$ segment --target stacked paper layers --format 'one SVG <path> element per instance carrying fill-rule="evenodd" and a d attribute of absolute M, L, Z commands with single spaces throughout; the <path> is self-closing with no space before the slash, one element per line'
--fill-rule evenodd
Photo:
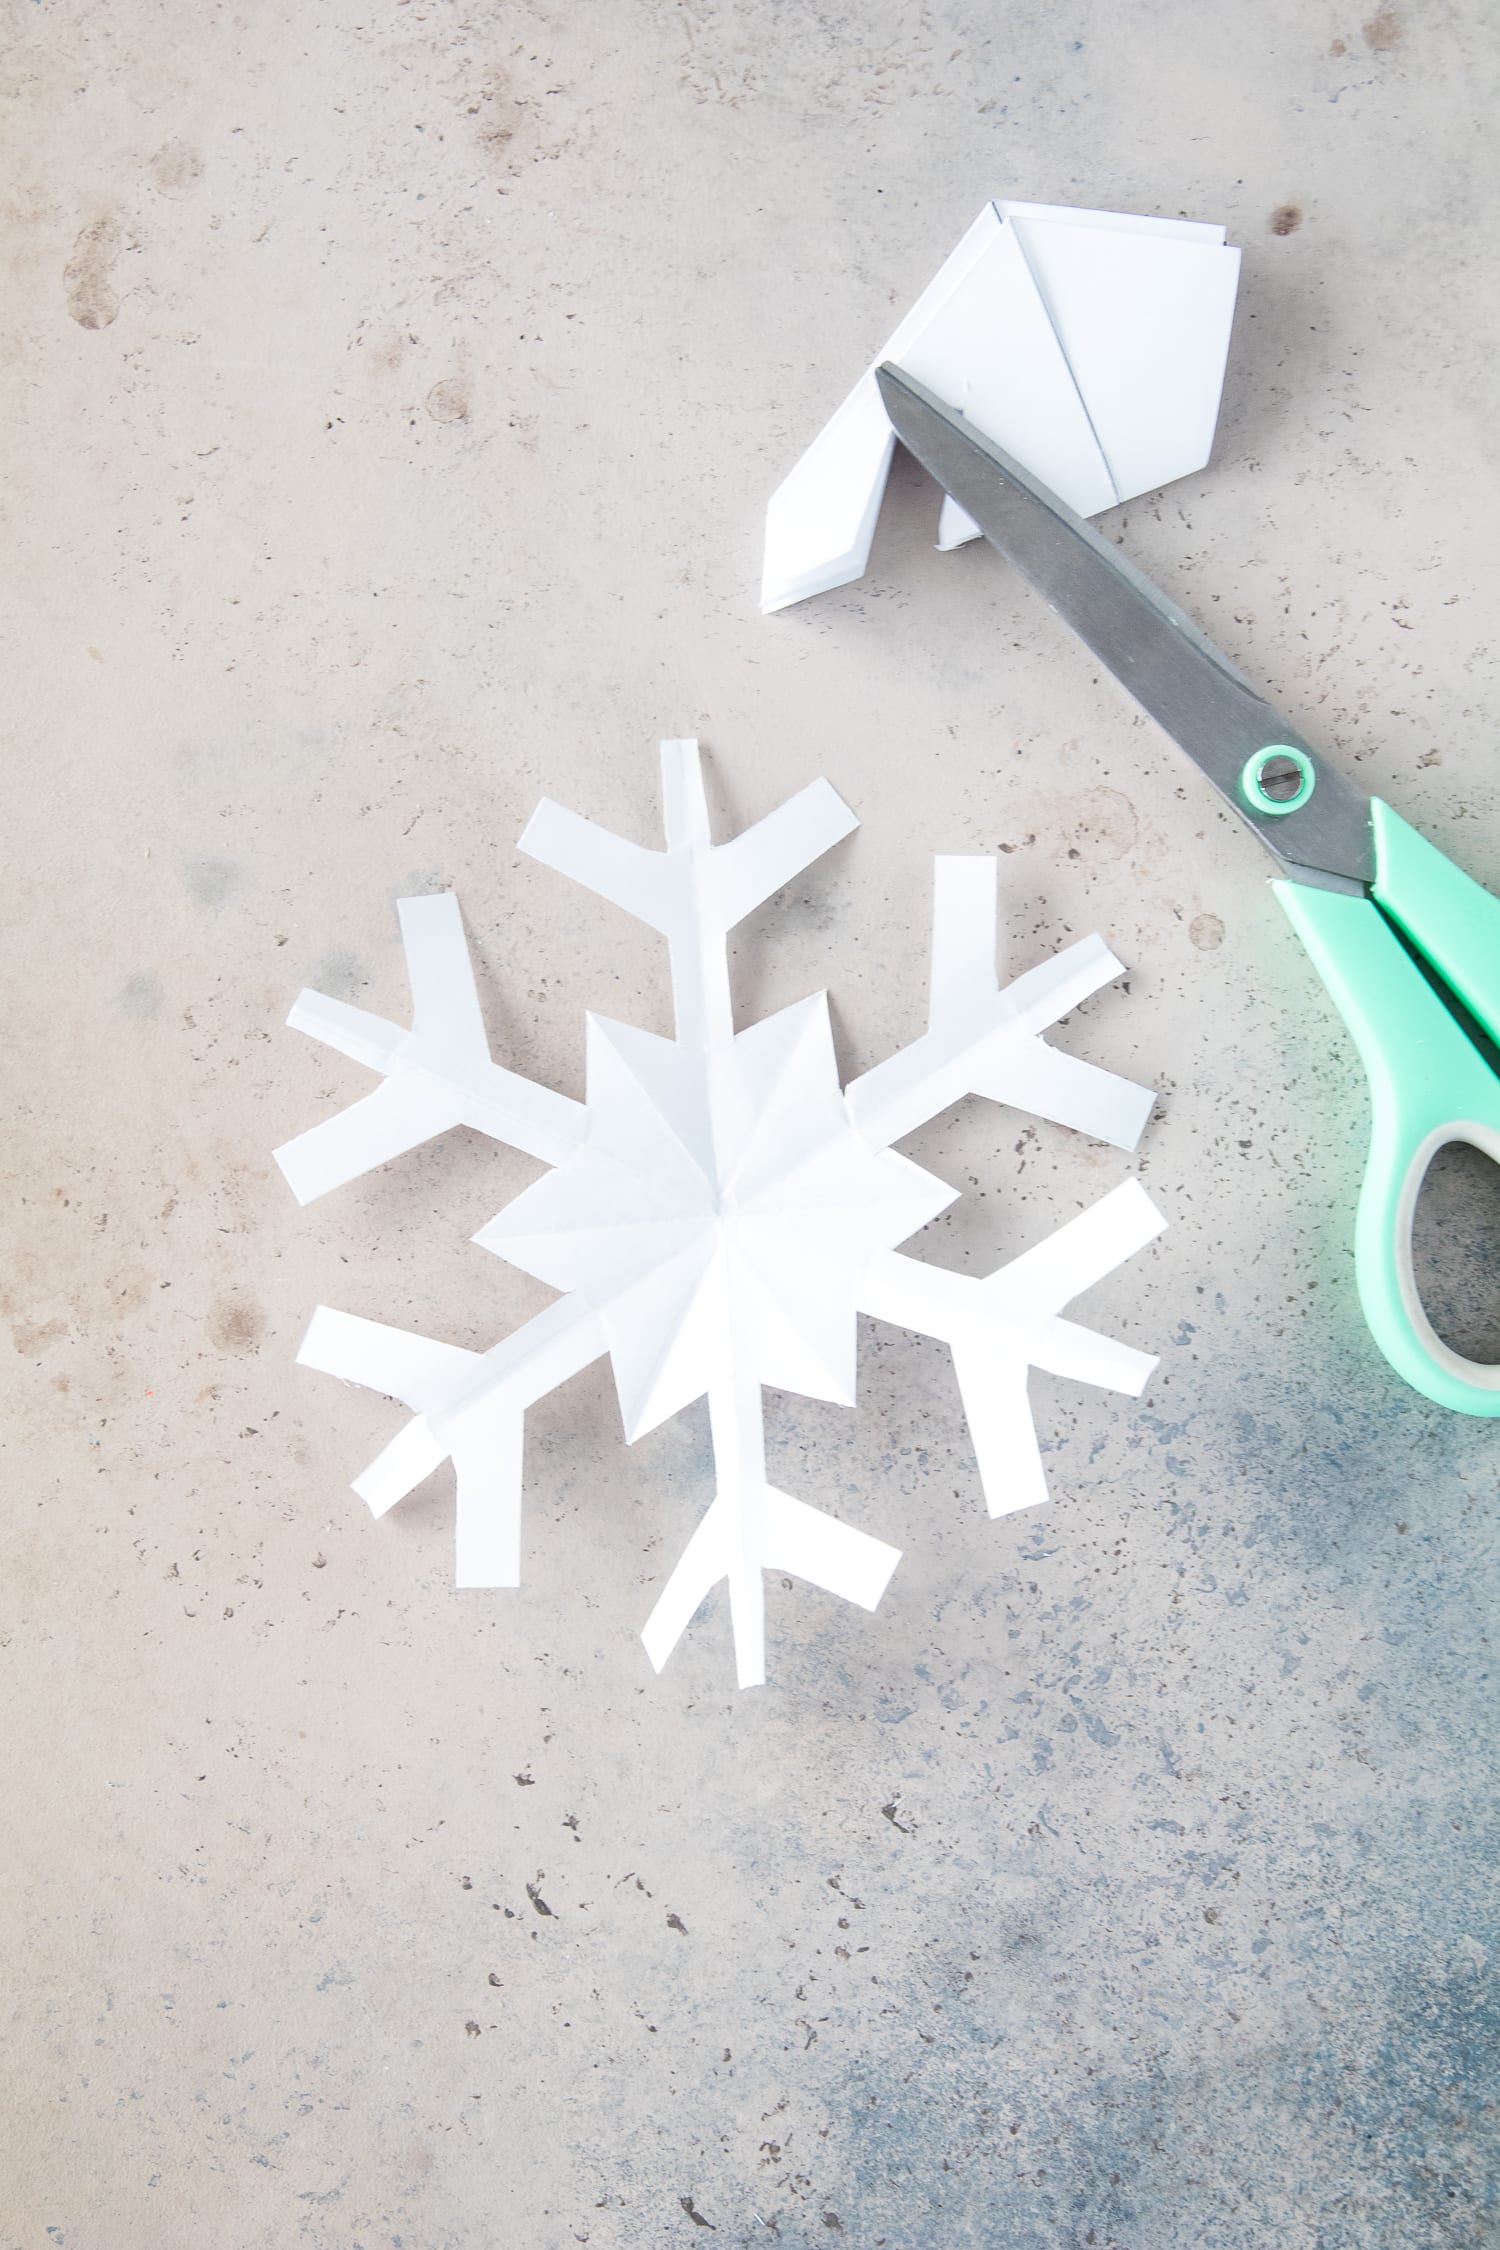
<path fill-rule="evenodd" d="M 874 380 L 874 366 L 891 359 L 971 418 L 974 424 L 1086 517 L 1202 468 L 1211 451 L 1231 328 L 1241 254 L 1225 243 L 1221 225 L 1000 201 L 985 210 L 768 504 L 761 607 L 773 611 L 858 578 L 865 569 L 895 442 Z M 943 507 L 938 544 L 947 549 L 979 534 L 971 519 L 949 499 Z"/>

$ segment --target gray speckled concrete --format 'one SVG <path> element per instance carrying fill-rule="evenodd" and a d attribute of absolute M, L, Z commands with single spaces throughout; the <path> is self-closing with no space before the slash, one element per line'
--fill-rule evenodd
<path fill-rule="evenodd" d="M 1500 1428 L 1449 1418 L 1392 1382 L 1353 1310 L 1349 1231 L 1366 1121 L 1360 1076 L 1242 837 L 987 552 L 931 553 L 932 496 L 900 472 L 865 583 L 767 622 L 754 613 L 760 509 L 770 488 L 990 192 L 1223 218 L 1246 261 L 1217 462 L 1120 524 L 1133 551 L 1334 751 L 1481 878 L 1497 884 L 1495 25 L 1480 0 L 1359 13 L 1326 3 L 723 6 L 717 3 L 11 6 L 5 48 L 9 1094 L 3 1303 L 12 1342 L 0 1603 L 7 1824 L 2 2250 L 648 2250 L 678 2242 L 1000 2250 L 1410 2250 L 1496 2242 L 1492 1699 L 1486 1621 Z M 1136 1169 L 1172 1218 L 1165 1240 L 1093 1296 L 1092 1315 L 1165 1358 L 1140 1406 L 1037 1377 L 1052 1505 L 987 1522 L 945 1352 L 886 1330 L 866 1337 L 860 1413 L 774 1402 L 773 1474 L 906 1549 L 877 1617 L 772 1585 L 770 1688 L 736 1697 L 722 1604 L 653 1680 L 635 1634 L 706 1493 L 706 1423 L 690 1413 L 628 1452 L 600 1369 L 532 1416 L 524 1592 L 455 1595 L 446 1478 L 373 1525 L 346 1485 L 396 1425 L 390 1406 L 292 1367 L 317 1299 L 480 1345 L 542 1301 L 466 1237 L 533 1169 L 461 1134 L 299 1214 L 267 1153 L 364 1083 L 279 1024 L 303 981 L 399 1010 L 393 896 L 447 882 L 463 896 L 499 1052 L 576 1092 L 586 1005 L 665 1026 L 657 945 L 512 851 L 543 788 L 645 840 L 655 833 L 654 740 L 700 732 L 725 825 L 826 772 L 866 825 L 736 943 L 746 1015 L 828 983 L 850 1069 L 919 1027 L 930 852 L 1003 846 L 1009 962 L 1098 927 L 1133 966 L 1067 1033 L 1078 1050 L 1164 1086 L 1138 1161 L 971 1104 L 913 1145 L 969 1192 L 932 1254 L 989 1263 Z"/>

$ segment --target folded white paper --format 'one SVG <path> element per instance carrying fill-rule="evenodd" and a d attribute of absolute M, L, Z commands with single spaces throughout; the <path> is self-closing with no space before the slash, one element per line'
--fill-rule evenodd
<path fill-rule="evenodd" d="M 951 404 L 1086 517 L 1203 467 L 1211 450 L 1232 323 L 1240 253 L 1225 244 L 1223 226 L 997 200 L 988 206 L 768 504 L 761 601 L 769 612 L 858 578 L 866 566 L 895 441 L 873 376 L 876 365 L 892 360 Z M 979 534 L 969 516 L 949 498 L 943 507 L 937 544 L 947 549 Z"/>
<path fill-rule="evenodd" d="M 711 843 L 696 742 L 662 744 L 666 850 L 651 852 L 545 801 L 522 836 L 522 848 L 666 936 L 676 1019 L 671 1040 L 591 1014 L 584 1103 L 568 1101 L 491 1060 L 455 902 L 447 896 L 401 902 L 414 1014 L 409 1032 L 355 1008 L 303 993 L 289 1020 L 383 1075 L 378 1091 L 277 1151 L 284 1172 L 303 1201 L 462 1121 L 552 1165 L 474 1239 L 560 1292 L 544 1313 L 481 1354 L 320 1306 L 300 1351 L 301 1362 L 400 1399 L 413 1416 L 354 1487 L 379 1516 L 450 1458 L 457 1478 L 457 1583 L 471 1587 L 519 1582 L 524 1410 L 599 1356 L 608 1354 L 628 1442 L 706 1395 L 718 1490 L 661 1593 L 643 1635 L 659 1669 L 710 1588 L 726 1580 L 740 1684 L 764 1678 L 764 1572 L 786 1572 L 873 1609 L 898 1558 L 897 1549 L 774 1487 L 767 1476 L 762 1398 L 766 1386 L 853 1406 L 860 1311 L 949 1342 L 992 1514 L 1046 1497 L 1025 1387 L 1031 1365 L 1138 1394 L 1154 1361 L 1061 1317 L 1071 1299 L 1145 1243 L 1163 1222 L 1132 1181 L 984 1281 L 896 1253 L 957 1191 L 895 1151 L 893 1143 L 964 1096 L 980 1093 L 1131 1148 L 1152 1108 L 1150 1092 L 1048 1046 L 1042 1034 L 1121 969 L 1101 939 L 1088 938 L 1001 987 L 996 971 L 996 862 L 937 860 L 929 1028 L 910 1046 L 841 1088 L 824 993 L 735 1033 L 725 943 L 731 927 L 856 825 L 836 793 L 820 781 L 726 845 Z"/>

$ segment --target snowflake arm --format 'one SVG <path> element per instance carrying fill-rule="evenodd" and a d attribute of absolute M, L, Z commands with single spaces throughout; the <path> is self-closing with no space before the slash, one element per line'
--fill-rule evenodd
<path fill-rule="evenodd" d="M 376 1091 L 274 1151 L 275 1157 L 299 1201 L 304 1204 L 457 1124 L 466 1124 L 550 1163 L 557 1163 L 583 1140 L 584 1105 L 492 1062 L 457 902 L 450 893 L 397 902 L 413 1000 L 413 1025 L 409 1031 L 361 1009 L 312 991 L 303 991 L 289 1013 L 289 1024 L 386 1076 Z"/>
<path fill-rule="evenodd" d="M 298 1355 L 299 1363 L 398 1398 L 415 1416 L 353 1486 L 379 1517 L 451 1456 L 457 1485 L 455 1584 L 461 1587 L 508 1587 L 518 1585 L 524 1409 L 602 1354 L 606 1337 L 589 1306 L 565 1297 L 482 1355 L 325 1307 L 317 1308 Z"/>
<path fill-rule="evenodd" d="M 1085 998 L 1122 972 L 1122 965 L 1099 936 L 1084 939 L 1000 989 L 996 972 L 997 868 L 994 859 L 939 856 L 935 862 L 932 972 L 928 1032 L 851 1083 L 845 1093 L 856 1125 L 871 1146 L 888 1147 L 969 1093 L 1003 1101 L 1128 1149 L 1135 1147 L 1154 1103 L 1153 1092 L 1047 1046 L 1040 1035 Z"/>
<path fill-rule="evenodd" d="M 545 799 L 522 836 L 522 850 L 610 900 L 667 937 L 678 1052 L 702 1057 L 705 1100 L 700 1119 L 680 1087 L 658 1090 L 650 1121 L 638 1113 L 640 1129 L 655 1137 L 665 1123 L 707 1176 L 744 1175 L 746 1128 L 755 1110 L 737 1063 L 725 942 L 730 929 L 858 824 L 827 781 L 816 782 L 727 844 L 712 844 L 697 741 L 677 738 L 660 746 L 666 851 L 646 851 Z M 691 1254 L 677 1254 L 692 1283 L 690 1324 L 679 1312 L 676 1336 L 664 1348 L 641 1313 L 639 1286 L 600 1304 L 630 1438 L 702 1392 L 706 1370 L 718 1491 L 661 1595 L 643 1636 L 652 1662 L 659 1670 L 710 1587 L 727 1577 L 739 1684 L 764 1681 L 764 1570 L 779 1567 L 874 1608 L 898 1559 L 898 1551 L 769 1486 L 765 1476 L 762 1392 L 753 1372 L 763 1360 L 709 1271 L 700 1275 Z M 632 1095 L 617 1066 L 650 1067 L 642 1035 L 590 1019 L 591 1089 L 608 1081 L 616 1114 Z M 513 1209 L 476 1238 L 514 1258 L 520 1248 Z M 550 1219 L 558 1207 L 549 1183 L 540 1183 L 525 1202 Z M 682 1281 L 665 1268 L 661 1295 L 683 1298 Z"/>
<path fill-rule="evenodd" d="M 765 1476 L 763 1408 L 760 1384 L 735 1372 L 709 1388 L 712 1443 L 718 1482 L 715 1498 L 698 1525 L 647 1621 L 642 1637 L 650 1661 L 659 1673 L 706 1594 L 722 1579 L 728 1578 L 738 1684 L 741 1688 L 765 1682 L 763 1571 L 785 1570 L 872 1611 L 878 1604 L 900 1555 L 899 1550 L 769 1485 Z"/>
<path fill-rule="evenodd" d="M 678 1041 L 705 1039 L 720 1047 L 733 1037 L 724 939 L 730 929 L 859 824 L 829 784 L 821 778 L 730 842 L 712 845 L 697 740 L 682 738 L 662 741 L 661 762 L 666 850 L 657 851 L 636 845 L 544 798 L 519 840 L 522 851 L 616 904 L 668 938 Z"/>
<path fill-rule="evenodd" d="M 1166 1222 L 1138 1181 L 1127 1180 L 1053 1234 L 984 1279 L 975 1279 L 892 1252 L 872 1259 L 861 1298 L 863 1311 L 949 1343 L 989 1512 L 995 1518 L 1047 1500 L 1045 1474 L 1027 1397 L 1027 1376 L 1033 1366 L 1139 1397 L 1157 1361 L 1153 1357 L 1061 1317 L 1063 1307 L 1161 1232 Z"/>

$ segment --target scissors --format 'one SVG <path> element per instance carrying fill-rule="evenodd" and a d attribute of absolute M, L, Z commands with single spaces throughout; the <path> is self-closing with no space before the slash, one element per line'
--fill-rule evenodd
<path fill-rule="evenodd" d="M 1364 1316 L 1376 1344 L 1399 1376 L 1439 1405 L 1475 1415 L 1500 1417 L 1500 1366 L 1469 1360 L 1438 1337 L 1422 1306 L 1413 1269 L 1411 1224 L 1428 1165 L 1443 1146 L 1464 1141 L 1500 1163 L 1500 1083 L 1483 1050 L 1500 1039 L 1500 903 L 1381 802 L 1330 768 L 1180 609 L 1082 518 L 921 384 L 888 362 L 877 371 L 880 390 L 898 438 L 1188 756 L 1269 851 L 1280 872 L 1272 887 L 1355 1041 L 1369 1079 L 1373 1129 L 1355 1225 L 1356 1276 Z"/>

